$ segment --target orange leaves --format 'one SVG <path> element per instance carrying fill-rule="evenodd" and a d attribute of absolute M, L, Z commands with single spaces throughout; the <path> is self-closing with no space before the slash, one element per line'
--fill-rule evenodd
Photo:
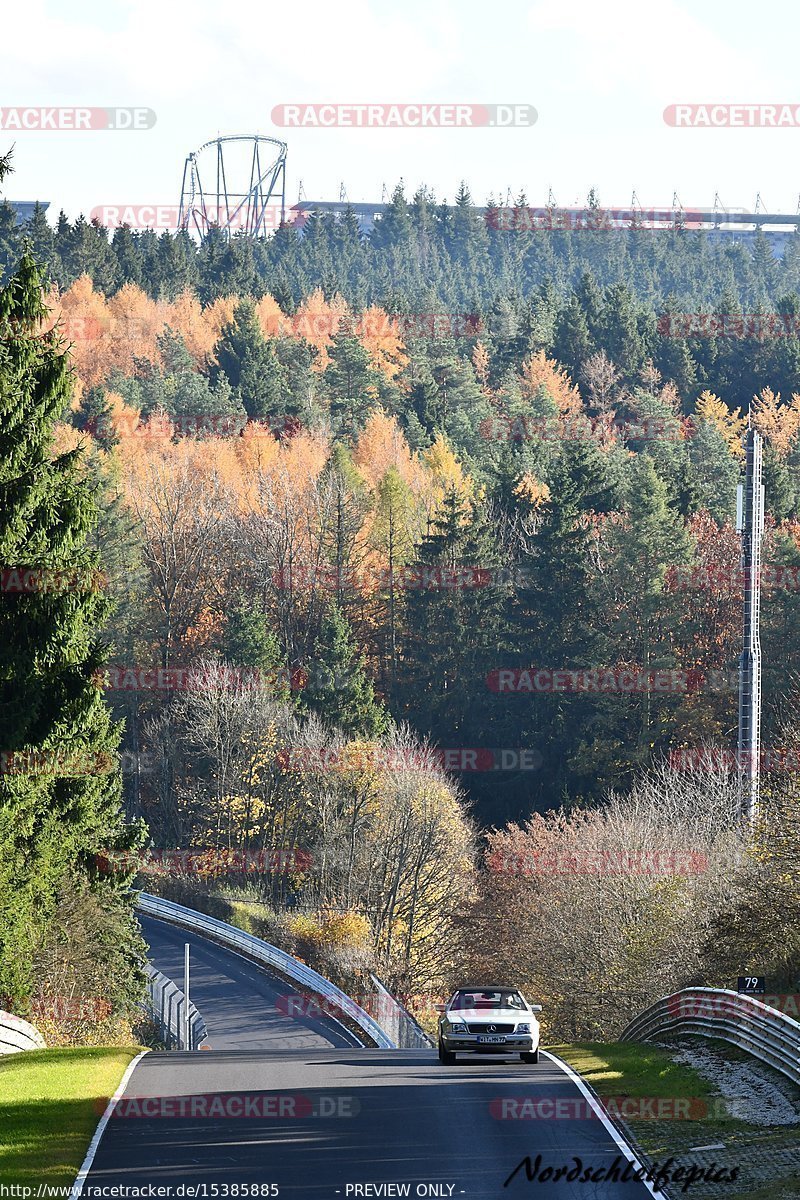
<path fill-rule="evenodd" d="M 94 290 L 91 279 L 84 274 L 62 296 L 58 306 L 60 323 L 65 338 L 71 345 L 71 354 L 79 375 L 86 386 L 91 387 L 101 383 L 113 367 L 129 375 L 134 371 L 134 357 L 144 358 L 158 365 L 161 361 L 156 339 L 163 326 L 163 320 L 157 304 L 135 285 L 127 283 L 110 301 Z"/>
<path fill-rule="evenodd" d="M 256 313 L 262 332 L 266 338 L 274 338 L 287 332 L 288 321 L 277 302 L 271 295 L 265 294 L 256 304 Z"/>
<path fill-rule="evenodd" d="M 209 306 L 203 310 L 203 318 L 207 325 L 212 338 L 212 347 L 218 341 L 223 329 L 232 322 L 236 306 L 238 302 L 237 297 L 232 296 L 218 298 Z"/>
<path fill-rule="evenodd" d="M 320 373 L 326 369 L 329 363 L 328 350 L 343 318 L 348 312 L 347 303 L 338 294 L 329 302 L 325 300 L 322 290 L 317 287 L 298 309 L 291 322 L 292 330 L 295 336 L 303 338 L 317 348 L 318 354 L 314 364 L 314 370 Z"/>
<path fill-rule="evenodd" d="M 535 478 L 531 473 L 525 473 L 521 478 L 514 489 L 514 493 L 517 497 L 524 498 L 535 508 L 539 508 L 550 499 L 551 493 L 548 485 Z"/>
<path fill-rule="evenodd" d="M 395 467 L 401 478 L 416 495 L 420 492 L 424 484 L 425 473 L 416 455 L 412 455 L 395 416 L 385 414 L 381 409 L 375 409 L 370 415 L 353 449 L 353 460 L 371 488 L 375 489 L 390 467 Z"/>
<path fill-rule="evenodd" d="M 523 396 L 529 400 L 533 399 L 540 387 L 544 387 L 561 414 L 579 413 L 583 411 L 583 403 L 577 387 L 572 382 L 567 372 L 553 359 L 548 359 L 544 351 L 540 350 L 528 358 L 523 363 L 520 377 Z"/>
<path fill-rule="evenodd" d="M 164 322 L 180 335 L 193 358 L 197 367 L 203 369 L 211 359 L 215 343 L 219 335 L 221 318 L 228 313 L 229 300 L 218 301 L 204 310 L 195 295 L 190 290 L 184 290 L 172 303 L 163 306 Z"/>
<path fill-rule="evenodd" d="M 771 388 L 765 387 L 753 400 L 751 408 L 751 418 L 753 427 L 767 439 L 781 458 L 785 458 L 789 453 L 800 430 L 800 395 L 794 394 L 791 404 L 782 403 L 780 393 L 774 393 Z"/>
<path fill-rule="evenodd" d="M 732 454 L 737 457 L 744 457 L 742 438 L 747 426 L 747 419 L 740 416 L 740 408 L 732 412 L 722 400 L 707 389 L 700 396 L 696 405 L 695 414 L 697 419 L 707 421 L 717 427 Z"/>
<path fill-rule="evenodd" d="M 383 309 L 377 306 L 371 306 L 364 311 L 355 323 L 355 333 L 369 354 L 372 368 L 383 373 L 387 379 L 392 380 L 399 374 L 408 363 L 408 357 L 404 351 L 404 346 L 396 324 Z"/>
<path fill-rule="evenodd" d="M 156 339 L 163 329 L 164 321 L 158 304 L 152 300 L 136 285 L 127 283 L 107 302 L 110 321 L 109 332 L 113 345 L 114 365 L 126 375 L 134 371 L 134 357 L 143 358 L 156 365 L 161 365 L 161 358 Z"/>
<path fill-rule="evenodd" d="M 481 340 L 476 342 L 472 355 L 472 362 L 476 377 L 481 388 L 484 392 L 488 392 L 488 382 L 490 362 L 489 354 L 487 348 Z"/>

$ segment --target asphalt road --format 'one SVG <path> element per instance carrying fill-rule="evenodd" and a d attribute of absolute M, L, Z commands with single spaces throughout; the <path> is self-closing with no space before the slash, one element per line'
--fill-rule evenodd
<path fill-rule="evenodd" d="M 189 931 L 181 930 L 164 922 L 139 915 L 144 935 L 150 947 L 149 959 L 154 966 L 183 989 L 184 945 L 190 943 L 190 998 L 206 1021 L 209 1044 L 213 1050 L 235 1050 L 316 1049 L 355 1046 L 357 1039 L 336 1021 L 286 1016 L 286 998 L 292 994 L 291 986 L 271 976 L 257 966 L 234 953 Z"/>
<path fill-rule="evenodd" d="M 103 1136 L 86 1185 L 172 1186 L 171 1196 L 227 1197 L 233 1184 L 276 1185 L 272 1194 L 304 1200 L 407 1195 L 421 1195 L 488 1200 L 509 1196 L 583 1197 L 587 1200 L 641 1200 L 650 1193 L 643 1184 L 528 1181 L 523 1167 L 505 1188 L 503 1184 L 527 1155 L 540 1172 L 562 1167 L 600 1170 L 623 1156 L 600 1121 L 588 1116 L 575 1084 L 558 1065 L 543 1057 L 538 1066 L 504 1059 L 461 1060 L 453 1067 L 440 1066 L 433 1051 L 386 1051 L 331 1044 L 342 1034 L 311 1021 L 294 1022 L 271 1005 L 285 985 L 268 980 L 262 970 L 191 934 L 194 999 L 206 1019 L 212 1051 L 150 1053 L 138 1064 Z M 156 967 L 180 981 L 185 934 L 150 920 L 143 922 Z M 542 1105 L 559 1098 L 576 1109 L 565 1119 L 502 1119 L 503 1100 L 533 1097 Z"/>

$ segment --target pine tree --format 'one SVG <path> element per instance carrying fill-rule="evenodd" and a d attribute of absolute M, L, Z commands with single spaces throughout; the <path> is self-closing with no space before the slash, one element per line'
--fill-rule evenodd
<path fill-rule="evenodd" d="M 394 682 L 397 670 L 398 648 L 398 610 L 402 603 L 403 589 L 398 586 L 398 575 L 409 560 L 413 551 L 412 523 L 414 514 L 413 494 L 400 475 L 396 467 L 390 467 L 378 484 L 372 538 L 386 564 L 386 584 L 384 589 L 388 621 L 385 657 L 391 686 Z"/>
<path fill-rule="evenodd" d="M 72 422 L 76 428 L 91 435 L 103 449 L 107 450 L 119 443 L 119 437 L 116 431 L 112 417 L 113 410 L 105 387 L 98 386 L 86 390 L 82 396 L 78 407 L 72 415 Z"/>
<path fill-rule="evenodd" d="M 635 457 L 629 465 L 625 487 L 625 522 L 614 526 L 609 538 L 613 565 L 607 574 L 613 590 L 607 594 L 609 610 L 615 614 L 614 625 L 619 657 L 627 663 L 632 663 L 646 674 L 674 666 L 673 649 L 678 619 L 674 595 L 664 587 L 667 567 L 688 562 L 690 555 L 690 541 L 681 518 L 670 506 L 667 486 L 659 477 L 650 455 L 642 454 Z M 653 744 L 665 736 L 670 714 L 676 707 L 675 696 L 664 698 L 647 689 L 642 692 L 639 705 L 640 717 L 636 738 L 640 759 L 649 757 Z"/>
<path fill-rule="evenodd" d="M 78 452 L 53 456 L 53 426 L 68 403 L 71 386 L 69 365 L 54 336 L 34 337 L 36 324 L 44 315 L 39 271 L 27 252 L 15 277 L 0 294 L 0 327 L 12 331 L 0 343 L 0 562 L 6 568 L 34 568 L 41 572 L 38 590 L 16 590 L 8 583 L 0 595 L 0 727 L 6 768 L 0 776 L 0 992 L 22 1003 L 34 987 L 33 960 L 55 937 L 53 923 L 60 897 L 74 879 L 86 883 L 97 855 L 131 840 L 120 815 L 120 775 L 114 764 L 120 730 L 112 724 L 99 681 L 105 650 L 99 634 L 110 608 L 98 582 L 99 557 L 86 547 L 97 512 L 91 487 L 82 479 Z M 110 921 L 122 919 L 132 938 L 132 916 L 113 879 L 96 878 L 92 884 Z M 120 980 L 108 978 L 108 995 L 112 995 Z"/>
<path fill-rule="evenodd" d="M 288 698 L 288 683 L 282 670 L 283 658 L 278 640 L 264 612 L 253 604 L 252 600 L 245 596 L 237 600 L 226 613 L 220 648 L 225 661 L 237 667 L 252 668 L 261 673 L 273 692 L 282 699 Z"/>
<path fill-rule="evenodd" d="M 608 666 L 607 615 L 591 551 L 593 514 L 607 512 L 614 501 L 605 463 L 595 447 L 578 439 L 563 442 L 548 471 L 549 498 L 541 505 L 539 523 L 519 564 L 520 583 L 511 600 L 505 666 L 529 671 L 590 670 Z M 544 768 L 531 783 L 531 802 L 551 804 L 562 801 L 570 786 L 590 795 L 599 793 L 605 762 L 595 745 L 603 740 L 601 697 L 556 691 L 550 693 L 501 696 L 510 712 L 507 719 L 518 740 L 504 743 L 536 749 L 544 755 Z"/>
<path fill-rule="evenodd" d="M 343 433 L 352 438 L 358 433 L 374 405 L 376 396 L 376 379 L 371 367 L 369 355 L 362 343 L 354 334 L 351 320 L 345 316 L 341 322 L 329 351 L 330 361 L 324 377 L 331 399 L 331 413 Z"/>
<path fill-rule="evenodd" d="M 338 729 L 351 738 L 379 736 L 386 728 L 387 716 L 382 704 L 376 699 L 373 688 L 354 643 L 350 629 L 338 605 L 333 603 L 323 619 L 313 658 L 309 668 L 307 681 L 301 693 L 301 706 L 307 711 L 316 712 L 330 727 Z"/>
<path fill-rule="evenodd" d="M 253 302 L 248 300 L 237 304 L 232 322 L 225 327 L 215 349 L 215 363 L 209 372 L 214 385 L 223 377 L 229 382 L 235 396 L 240 400 L 249 418 L 261 419 L 270 413 L 270 397 L 267 391 L 267 380 L 274 377 L 276 360 L 261 330 Z"/>
<path fill-rule="evenodd" d="M 405 632 L 394 711 L 441 745 L 471 747 L 492 744 L 490 732 L 496 699 L 486 688 L 486 676 L 497 664 L 503 637 L 501 627 L 508 588 L 503 581 L 503 558 L 491 515 L 481 503 L 469 504 L 456 486 L 449 486 L 416 553 L 405 598 Z"/>

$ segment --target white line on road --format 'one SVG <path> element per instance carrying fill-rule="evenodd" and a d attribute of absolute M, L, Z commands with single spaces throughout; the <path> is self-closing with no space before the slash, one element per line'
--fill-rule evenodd
<path fill-rule="evenodd" d="M 621 1132 L 610 1119 L 592 1090 L 586 1083 L 567 1063 L 551 1052 L 542 1049 L 542 1054 L 549 1058 L 565 1072 L 578 1088 L 618 1147 L 637 1169 L 641 1169 L 643 1175 L 648 1168 L 640 1159 L 632 1147 L 625 1139 Z M 642 1177 L 641 1182 L 652 1196 L 658 1195 L 649 1181 Z"/>
<path fill-rule="evenodd" d="M 143 1050 L 128 1065 L 114 1094 L 110 1099 L 100 1120 L 70 1194 L 70 1200 L 78 1200 L 81 1194 L 83 1185 L 91 1167 L 104 1131 L 116 1105 L 121 1097 L 134 1070 L 140 1061 L 150 1050 Z"/>

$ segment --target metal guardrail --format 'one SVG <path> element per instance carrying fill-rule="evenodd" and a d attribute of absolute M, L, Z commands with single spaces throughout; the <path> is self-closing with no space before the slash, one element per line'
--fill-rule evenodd
<path fill-rule="evenodd" d="M 46 1048 L 46 1043 L 40 1032 L 30 1023 L 19 1017 L 4 1011 L 0 1011 L 0 1055 L 4 1055 L 19 1052 Z"/>
<path fill-rule="evenodd" d="M 156 970 L 148 963 L 145 968 L 148 981 L 149 1003 L 147 1007 L 148 1012 L 159 1028 L 162 1040 L 167 1049 L 186 1049 L 184 1042 L 185 997 L 174 981 Z M 189 1006 L 189 1049 L 197 1050 L 207 1037 L 207 1028 L 201 1015 L 190 999 Z"/>
<path fill-rule="evenodd" d="M 409 1012 L 386 988 L 376 976 L 371 974 L 371 978 L 376 994 L 374 1001 L 369 1004 L 370 1012 L 398 1048 L 432 1048 L 433 1042 Z"/>
<path fill-rule="evenodd" d="M 721 1039 L 739 1047 L 780 1072 L 800 1085 L 800 1022 L 752 997 L 728 990 L 701 987 L 684 989 L 659 1000 L 631 1021 L 619 1036 L 622 1041 L 650 1041 L 665 1033 L 674 1031 L 687 1034 Z"/>
<path fill-rule="evenodd" d="M 183 928 L 207 935 L 251 959 L 273 968 L 322 998 L 326 1001 L 325 1011 L 330 1014 L 337 1009 L 347 1016 L 381 1049 L 397 1049 L 397 1045 L 371 1016 L 342 991 L 318 973 L 276 947 L 227 923 L 164 899 L 140 891 L 137 898 L 137 903 L 142 912 Z"/>

